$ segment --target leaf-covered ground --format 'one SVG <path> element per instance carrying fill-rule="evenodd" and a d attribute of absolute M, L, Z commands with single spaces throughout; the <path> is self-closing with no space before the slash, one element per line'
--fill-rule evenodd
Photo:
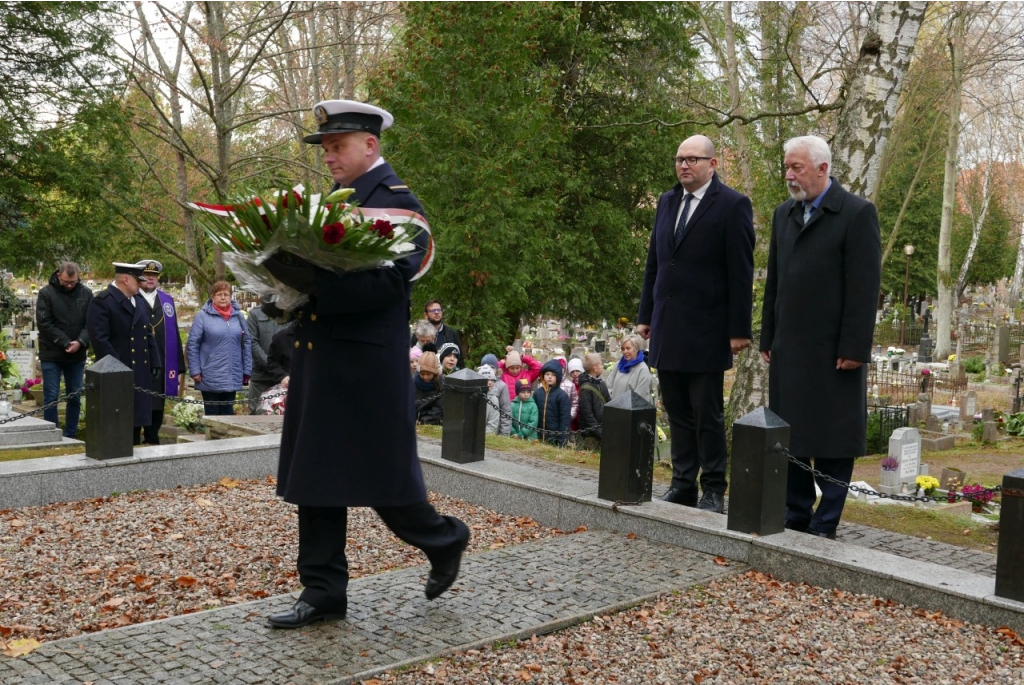
<path fill-rule="evenodd" d="M 274 478 L 262 480 L 224 480 L 211 485 L 130 494 L 29 508 L 0 510 L 0 640 L 34 639 L 49 640 L 183 614 L 299 590 L 295 564 L 297 545 L 297 510 L 274 495 Z M 352 508 L 349 515 L 347 550 L 352 578 L 425 563 L 424 555 L 393 536 L 371 509 Z M 563 534 L 524 517 L 507 516 L 448 497 L 431 496 L 440 513 L 457 516 L 472 526 L 470 553 Z"/>

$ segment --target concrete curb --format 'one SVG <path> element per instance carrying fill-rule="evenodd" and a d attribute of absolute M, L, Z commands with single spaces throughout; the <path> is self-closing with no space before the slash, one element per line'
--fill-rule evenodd
<path fill-rule="evenodd" d="M 544 524 L 569 531 L 582 527 L 626 533 L 738 561 L 786 580 L 881 596 L 977 623 L 1009 627 L 1024 633 L 1024 603 L 994 596 L 994 578 L 858 546 L 825 540 L 789 531 L 764 538 L 726 530 L 726 517 L 657 501 L 613 511 L 611 502 L 597 499 L 597 483 L 503 460 L 499 452 L 490 451 L 485 461 L 461 465 L 442 460 L 439 441 L 420 440 L 419 451 L 427 488 L 505 513 L 527 515 Z M 162 489 L 213 482 L 222 477 L 261 478 L 276 473 L 280 435 L 270 435 L 218 441 L 140 448 L 132 458 L 99 462 L 77 455 L 0 463 L 0 508 L 13 508 L 90 498 L 142 489 Z"/>
<path fill-rule="evenodd" d="M 487 460 L 464 465 L 440 460 L 440 446 L 420 442 L 420 455 L 429 488 L 505 513 L 529 515 L 541 523 L 569 531 L 581 526 L 634 534 L 641 537 L 735 560 L 784 580 L 890 598 L 903 604 L 941 611 L 948 616 L 989 626 L 1008 626 L 1018 632 L 1024 631 L 1024 603 L 995 596 L 995 578 L 858 546 L 818 538 L 788 530 L 778 535 L 762 537 L 726 530 L 727 517 L 656 501 L 636 507 L 620 507 L 613 513 L 611 502 L 596 499 L 597 484 L 501 461 L 500 453 L 490 452 Z"/>

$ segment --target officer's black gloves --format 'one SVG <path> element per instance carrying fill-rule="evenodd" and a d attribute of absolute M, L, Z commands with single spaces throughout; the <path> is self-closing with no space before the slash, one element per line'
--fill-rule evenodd
<path fill-rule="evenodd" d="M 309 262 L 286 251 L 278 250 L 268 259 L 262 263 L 273 276 L 286 285 L 300 292 L 310 295 L 315 295 L 317 291 L 317 286 L 314 266 Z"/>

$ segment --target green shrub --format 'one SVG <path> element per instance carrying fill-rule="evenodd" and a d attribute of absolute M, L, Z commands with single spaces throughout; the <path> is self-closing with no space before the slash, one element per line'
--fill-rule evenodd
<path fill-rule="evenodd" d="M 976 356 L 964 358 L 963 367 L 965 372 L 972 374 L 985 373 L 985 363 L 984 358 Z"/>

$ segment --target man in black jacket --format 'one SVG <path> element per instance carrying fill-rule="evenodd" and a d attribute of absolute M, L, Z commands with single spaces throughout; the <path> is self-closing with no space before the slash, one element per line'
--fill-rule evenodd
<path fill-rule="evenodd" d="M 92 291 L 80 282 L 79 267 L 73 262 L 65 262 L 51 276 L 48 284 L 39 291 L 36 307 L 39 353 L 43 376 L 44 403 L 49 404 L 58 399 L 62 374 L 68 396 L 82 389 L 89 337 L 86 328 L 86 313 L 93 296 Z M 76 439 L 81 405 L 80 395 L 67 400 L 63 436 Z M 58 407 L 54 405 L 44 411 L 43 418 L 59 426 Z"/>

